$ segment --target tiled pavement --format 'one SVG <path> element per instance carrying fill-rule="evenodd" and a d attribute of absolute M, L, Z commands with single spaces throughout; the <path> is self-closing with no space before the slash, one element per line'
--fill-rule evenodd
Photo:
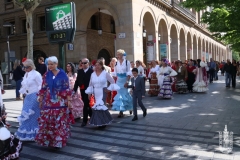
<path fill-rule="evenodd" d="M 184 159 L 189 160 L 196 159 L 203 160 L 207 159 L 222 160 L 232 159 L 236 160 L 240 160 L 240 103 L 240 84 L 235 89 L 231 88 L 226 88 L 222 77 L 220 75 L 220 80 L 209 85 L 209 91 L 205 93 L 175 94 L 172 100 L 162 100 L 155 97 L 145 97 L 144 102 L 148 109 L 148 115 L 143 119 L 142 113 L 139 109 L 139 121 L 131 122 L 132 117 L 126 112 L 124 118 L 117 118 L 117 112 L 111 112 L 114 119 L 114 123 L 104 129 L 100 129 L 89 126 L 82 128 L 80 126 L 80 119 L 71 129 L 72 136 L 68 141 L 67 146 L 59 150 L 54 150 L 36 145 L 34 142 L 25 142 L 23 151 L 22 151 L 20 160 L 24 160 L 28 159 L 35 160 L 64 160 L 91 159 L 111 159 L 115 160 L 146 159 L 152 160 L 169 159 L 180 160 Z M 22 105 L 22 101 L 14 101 L 14 90 L 7 90 L 4 99 L 8 114 L 8 120 L 12 124 L 11 131 L 15 131 L 17 128 L 16 118 L 20 113 Z M 223 154 L 218 151 L 218 131 L 223 131 L 224 125 L 228 125 L 228 129 L 234 132 L 234 146 L 232 154 Z"/>

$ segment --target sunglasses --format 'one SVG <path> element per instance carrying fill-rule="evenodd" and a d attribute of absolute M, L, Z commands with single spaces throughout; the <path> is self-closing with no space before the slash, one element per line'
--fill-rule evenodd
<path fill-rule="evenodd" d="M 24 66 L 25 69 L 27 69 L 31 67 L 32 66 Z"/>
<path fill-rule="evenodd" d="M 88 62 L 82 62 L 82 64 L 88 64 Z"/>

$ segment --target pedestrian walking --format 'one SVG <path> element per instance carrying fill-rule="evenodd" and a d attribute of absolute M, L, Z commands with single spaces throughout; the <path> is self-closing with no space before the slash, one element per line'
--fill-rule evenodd
<path fill-rule="evenodd" d="M 23 106 L 21 114 L 17 119 L 19 123 L 19 127 L 16 133 L 15 134 L 16 137 L 22 141 L 34 141 L 39 129 L 38 123 L 38 119 L 40 115 L 39 102 L 38 104 L 37 98 L 37 94 L 41 87 L 42 83 L 42 77 L 40 73 L 35 70 L 35 66 L 33 61 L 31 59 L 27 59 L 27 60 L 23 62 L 24 67 L 26 72 L 24 76 L 23 80 L 21 84 L 21 88 L 19 92 L 24 95 L 24 99 Z"/>
<path fill-rule="evenodd" d="M 110 74 L 105 70 L 103 61 L 100 59 L 96 62 L 95 66 L 95 70 L 91 75 L 89 86 L 86 90 L 85 93 L 88 94 L 89 100 L 91 97 L 91 95 L 93 95 L 95 100 L 95 103 L 92 108 L 92 115 L 90 119 L 89 124 L 103 128 L 112 123 L 113 120 L 109 111 L 108 110 L 108 109 L 104 103 L 103 98 L 103 92 L 107 92 L 106 93 L 114 90 L 118 90 L 121 88 L 117 85 L 116 85 L 114 80 Z M 105 85 L 107 82 L 108 81 L 111 83 L 109 87 L 105 89 Z"/>
<path fill-rule="evenodd" d="M 69 118 L 68 109 L 71 109 L 71 98 L 72 92 L 69 87 L 69 82 L 68 78 L 66 74 L 63 70 L 58 68 L 58 59 L 54 56 L 48 57 L 48 71 L 43 77 L 43 81 L 42 86 L 38 94 L 39 107 L 41 108 L 40 116 L 38 120 L 39 124 L 39 131 L 35 139 L 38 144 L 43 146 L 50 147 L 61 148 L 65 146 L 70 135 L 70 125 L 71 123 Z"/>
<path fill-rule="evenodd" d="M 192 72 L 197 68 L 194 66 L 194 62 L 192 61 L 190 61 L 189 64 L 189 66 L 187 66 L 188 76 L 187 80 L 186 83 L 187 81 L 188 90 L 189 92 L 193 92 L 193 84 L 195 81 L 195 74 Z"/>
<path fill-rule="evenodd" d="M 206 68 L 207 64 L 203 62 L 199 59 L 197 61 L 197 65 L 198 65 L 195 70 L 192 71 L 196 74 L 196 79 L 193 85 L 193 92 L 206 92 L 208 90 L 207 79 L 208 81 L 207 77 L 207 73 Z"/>
<path fill-rule="evenodd" d="M 236 61 L 237 60 L 233 60 L 232 65 L 232 75 L 231 73 L 232 79 L 232 87 L 235 88 L 236 86 L 236 77 L 238 69 L 238 67 Z"/>
<path fill-rule="evenodd" d="M 112 110 L 119 111 L 118 119 L 124 116 L 123 113 L 125 111 L 130 111 L 130 115 L 132 113 L 131 111 L 133 107 L 131 101 L 132 103 L 132 98 L 127 88 L 126 88 L 129 82 L 130 78 L 129 71 L 130 73 L 130 63 L 128 60 L 124 59 L 123 55 L 125 54 L 125 51 L 121 49 L 119 49 L 118 51 L 117 49 L 117 54 L 118 60 L 114 68 L 114 76 L 118 77 L 117 78 L 116 84 L 121 88 L 117 91 L 117 94 L 114 99 L 114 101 L 112 104 Z"/>
<path fill-rule="evenodd" d="M 92 115 L 92 109 L 90 108 L 88 94 L 85 93 L 85 90 L 88 88 L 90 80 L 91 75 L 93 72 L 93 71 L 90 67 L 89 61 L 90 62 L 87 58 L 83 58 L 85 59 L 82 59 L 82 69 L 79 69 L 78 71 L 77 78 L 74 85 L 74 91 L 76 95 L 78 88 L 80 88 L 80 91 L 82 99 L 84 103 L 83 112 L 83 121 L 81 125 L 81 127 L 87 126 L 88 116 L 91 117 Z"/>
<path fill-rule="evenodd" d="M 22 97 L 21 99 L 19 91 L 21 87 L 21 83 L 23 79 L 25 72 L 23 70 L 21 65 L 20 64 L 20 60 L 16 59 L 14 63 L 13 70 L 13 79 L 15 80 L 16 84 L 16 100 L 22 100 Z M 23 61 L 27 60 L 25 59 L 27 58 L 23 58 Z"/>
<path fill-rule="evenodd" d="M 177 74 L 176 79 L 176 88 L 178 93 L 187 93 L 188 88 L 187 85 L 186 81 L 188 77 L 187 67 L 186 69 L 185 65 L 184 67 L 181 61 L 178 61 L 178 62 L 176 66 L 176 70 Z"/>
<path fill-rule="evenodd" d="M 227 59 L 227 63 L 224 65 L 225 77 L 225 83 L 227 88 L 229 88 L 232 80 L 232 75 L 233 69 L 232 64 L 229 59 Z"/>
<path fill-rule="evenodd" d="M 77 88 L 76 94 L 72 94 L 72 107 L 71 111 L 70 111 L 74 118 L 74 119 L 79 118 L 81 118 L 83 113 L 83 108 L 84 104 L 81 98 L 80 90 L 78 89 Z M 69 79 L 70 90 L 71 89 L 73 92 L 75 82 L 77 78 L 77 75 L 74 64 L 70 62 L 67 65 L 67 75 Z"/>
<path fill-rule="evenodd" d="M 44 62 L 45 62 L 43 57 L 39 57 L 38 60 L 38 64 L 36 66 L 36 71 L 38 71 L 42 76 L 46 73 L 47 69 L 47 67 Z"/>
<path fill-rule="evenodd" d="M 160 91 L 158 95 L 160 97 L 166 99 L 171 99 L 172 97 L 172 86 L 171 88 L 172 81 L 171 77 L 177 75 L 177 72 L 174 70 L 169 66 L 168 65 L 169 61 L 167 59 L 163 59 L 161 63 L 162 65 L 160 69 L 159 70 L 158 83 L 160 87 Z"/>
<path fill-rule="evenodd" d="M 145 82 L 144 77 L 140 76 L 137 68 L 133 68 L 132 71 L 133 78 L 132 76 L 131 81 L 131 85 L 128 85 L 128 88 L 132 88 L 133 106 L 133 113 L 134 117 L 133 117 L 132 121 L 134 121 L 138 120 L 137 109 L 137 103 L 140 106 L 143 112 L 143 116 L 144 118 L 147 114 L 147 110 L 143 104 L 141 99 L 145 97 Z"/>
<path fill-rule="evenodd" d="M 209 82 L 212 83 L 214 78 L 215 78 L 215 77 L 216 63 L 214 62 L 212 58 L 210 58 L 210 62 L 207 64 L 209 64 L 208 68 L 209 66 Z"/>
<path fill-rule="evenodd" d="M 150 85 L 148 94 L 150 94 L 150 96 L 157 96 L 159 92 L 158 78 L 157 75 L 159 71 L 159 65 L 157 65 L 156 61 L 153 60 L 151 63 L 151 68 L 149 72 L 148 77 L 150 79 L 149 83 L 150 81 Z"/>

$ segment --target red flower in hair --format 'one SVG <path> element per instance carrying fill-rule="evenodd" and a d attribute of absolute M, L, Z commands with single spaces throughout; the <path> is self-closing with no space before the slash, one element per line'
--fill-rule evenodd
<path fill-rule="evenodd" d="M 26 61 L 27 59 L 28 58 L 23 58 L 22 61 L 22 63 Z"/>
<path fill-rule="evenodd" d="M 95 65 L 97 61 L 96 60 L 92 60 L 92 65 Z"/>

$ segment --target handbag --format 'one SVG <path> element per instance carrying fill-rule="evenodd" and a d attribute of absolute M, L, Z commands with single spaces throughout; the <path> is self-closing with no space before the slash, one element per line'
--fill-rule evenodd
<path fill-rule="evenodd" d="M 92 108 L 95 104 L 96 103 L 94 95 L 91 95 L 89 103 L 90 107 Z"/>
<path fill-rule="evenodd" d="M 1 124 L 2 122 L 2 126 L 0 126 L 0 140 L 3 141 L 4 141 L 10 138 L 11 136 L 11 135 L 10 131 L 6 128 L 4 123 L 1 121 L 0 122 Z"/>
<path fill-rule="evenodd" d="M 92 108 L 96 102 L 95 99 L 94 95 L 92 94 L 89 101 L 89 106 Z M 94 87 L 92 87 L 92 93 L 94 93 Z"/>

